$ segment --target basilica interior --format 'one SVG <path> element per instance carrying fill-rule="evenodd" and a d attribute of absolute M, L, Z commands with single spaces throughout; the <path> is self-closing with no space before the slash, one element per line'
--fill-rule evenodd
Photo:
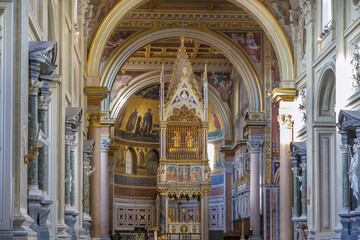
<path fill-rule="evenodd" d="M 206 240 L 264 239 L 268 240 L 339 239 L 360 239 L 360 91 L 360 0 L 52 0 L 2 0 L 0 6 L 0 240 L 68 239 L 177 240 L 183 239 Z"/>

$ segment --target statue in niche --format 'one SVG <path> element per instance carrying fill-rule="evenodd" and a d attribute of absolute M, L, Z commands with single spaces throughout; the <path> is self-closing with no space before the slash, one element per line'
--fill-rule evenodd
<path fill-rule="evenodd" d="M 187 136 L 185 138 L 187 148 L 192 148 L 193 146 L 193 137 L 191 136 L 191 132 L 187 132 Z"/>
<path fill-rule="evenodd" d="M 165 182 L 166 180 L 166 166 L 163 164 L 161 164 L 158 168 L 158 181 L 161 182 Z"/>
<path fill-rule="evenodd" d="M 205 167 L 204 180 L 206 182 L 210 182 L 211 174 L 211 170 L 209 166 L 207 166 Z"/>
<path fill-rule="evenodd" d="M 177 131 L 175 131 L 175 136 L 171 138 L 173 139 L 171 140 L 174 140 L 174 147 L 180 147 L 181 137 L 180 135 L 179 137 L 179 132 Z"/>
<path fill-rule="evenodd" d="M 349 151 L 351 158 L 349 170 L 349 178 L 352 190 L 353 190 L 353 195 L 357 200 L 358 198 L 358 149 L 357 144 L 354 144 L 353 147 L 353 154 L 351 154 L 351 149 L 349 149 Z"/>

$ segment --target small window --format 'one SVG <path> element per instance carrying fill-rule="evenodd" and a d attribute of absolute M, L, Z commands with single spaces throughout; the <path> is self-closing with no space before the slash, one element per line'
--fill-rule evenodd
<path fill-rule="evenodd" d="M 332 0 L 322 0 L 322 25 L 323 29 L 322 30 L 326 28 L 326 27 L 330 28 L 333 17 L 332 10 Z"/>
<path fill-rule="evenodd" d="M 132 154 L 130 150 L 127 150 L 126 155 L 126 174 L 133 174 L 133 168 L 132 164 L 133 160 L 132 158 Z"/>

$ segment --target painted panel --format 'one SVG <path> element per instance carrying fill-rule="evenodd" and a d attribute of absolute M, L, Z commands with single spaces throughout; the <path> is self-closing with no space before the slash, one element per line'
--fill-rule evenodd
<path fill-rule="evenodd" d="M 197 166 L 193 167 L 192 166 L 191 173 L 191 181 L 194 182 L 202 182 L 202 171 L 201 167 Z"/>
<path fill-rule="evenodd" d="M 169 166 L 168 168 L 167 166 L 166 177 L 167 182 L 176 182 L 177 180 L 177 172 L 176 167 L 172 166 Z"/>

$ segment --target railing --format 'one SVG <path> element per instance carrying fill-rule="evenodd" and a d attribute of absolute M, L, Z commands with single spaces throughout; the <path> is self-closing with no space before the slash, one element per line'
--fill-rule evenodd
<path fill-rule="evenodd" d="M 199 233 L 166 233 L 168 234 L 164 234 L 158 239 L 175 240 L 200 240 L 201 238 L 201 234 Z"/>

